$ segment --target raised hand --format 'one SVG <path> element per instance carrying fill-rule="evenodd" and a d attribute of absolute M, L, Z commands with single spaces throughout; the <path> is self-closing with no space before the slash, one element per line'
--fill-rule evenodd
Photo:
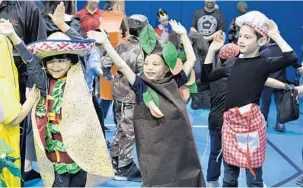
<path fill-rule="evenodd" d="M 297 69 L 302 76 L 303 73 L 303 66 L 301 66 L 301 67 Z"/>
<path fill-rule="evenodd" d="M 13 36 L 11 35 L 15 34 L 15 31 L 12 24 L 9 21 L 2 18 L 0 20 L 0 34 L 1 34 L 8 37 Z"/>
<path fill-rule="evenodd" d="M 53 14 L 49 14 L 49 15 L 54 23 L 55 25 L 59 26 L 63 24 L 65 24 L 64 17 L 65 19 L 65 7 L 63 2 L 61 2 L 56 8 Z"/>
<path fill-rule="evenodd" d="M 217 32 L 215 35 L 213 40 L 209 48 L 211 50 L 216 51 L 220 50 L 220 49 L 224 44 L 224 39 L 223 32 Z"/>
<path fill-rule="evenodd" d="M 174 20 L 170 20 L 169 23 L 171 26 L 173 31 L 175 31 L 178 35 L 187 34 L 187 32 L 185 28 L 183 28 L 185 27 L 181 25 L 181 23 Z"/>
<path fill-rule="evenodd" d="M 87 33 L 87 37 L 90 39 L 93 39 L 97 42 L 95 43 L 103 44 L 104 44 L 104 43 L 109 41 L 108 38 L 107 34 L 106 33 L 103 29 L 99 29 L 101 30 L 101 32 L 95 31 L 90 31 Z"/>
<path fill-rule="evenodd" d="M 268 35 L 271 39 L 272 38 L 276 36 L 281 34 L 280 33 L 277 25 L 273 20 L 269 20 L 265 23 L 268 28 Z"/>

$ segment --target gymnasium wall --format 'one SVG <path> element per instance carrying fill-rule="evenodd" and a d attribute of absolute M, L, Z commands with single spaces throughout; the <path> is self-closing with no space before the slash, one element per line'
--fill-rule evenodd
<path fill-rule="evenodd" d="M 274 20 L 278 25 L 282 35 L 285 39 L 294 49 L 299 57 L 300 63 L 302 60 L 302 55 L 301 46 L 303 43 L 303 29 L 301 28 L 303 25 L 303 1 L 247 1 L 249 10 L 258 10 L 266 14 L 270 18 Z M 192 17 L 195 10 L 204 7 L 204 1 L 182 1 L 126 1 L 126 15 L 137 14 L 143 14 L 147 16 L 152 25 L 157 25 L 156 14 L 158 9 L 161 8 L 167 11 L 170 18 L 178 20 L 189 30 L 192 21 Z M 237 16 L 237 1 L 218 1 L 219 9 L 223 12 L 225 19 L 226 31 L 228 31 L 229 24 L 232 19 Z M 86 1 L 78 1 L 77 6 L 79 10 L 85 6 Z M 288 68 L 288 77 L 294 77 L 294 71 Z M 100 7 L 102 8 L 104 4 L 101 0 Z"/>

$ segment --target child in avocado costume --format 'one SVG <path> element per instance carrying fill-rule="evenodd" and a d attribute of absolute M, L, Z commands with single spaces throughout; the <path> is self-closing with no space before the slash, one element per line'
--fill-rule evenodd
<path fill-rule="evenodd" d="M 143 67 L 143 74 L 137 75 L 131 70 L 120 56 L 119 56 L 111 45 L 104 31 L 98 32 L 94 31 L 88 32 L 88 37 L 96 40 L 97 43 L 102 43 L 113 61 L 118 66 L 119 71 L 123 73 L 135 92 L 137 97 L 134 114 L 134 126 L 138 158 L 143 180 L 143 186 L 159 186 L 163 187 L 170 186 L 205 187 L 205 183 L 199 158 L 190 123 L 182 95 L 178 90 L 188 82 L 188 77 L 192 71 L 196 58 L 184 27 L 175 21 L 171 21 L 170 23 L 174 31 L 179 34 L 184 46 L 186 57 L 186 61 L 183 66 L 181 59 L 178 59 L 179 53 L 171 42 L 165 43 L 157 41 L 157 37 L 152 27 L 148 24 L 140 33 L 140 44 L 146 55 Z"/>

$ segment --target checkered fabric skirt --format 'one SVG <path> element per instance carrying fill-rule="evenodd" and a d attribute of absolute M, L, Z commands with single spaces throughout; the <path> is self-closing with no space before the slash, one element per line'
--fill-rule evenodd
<path fill-rule="evenodd" d="M 263 116 L 258 105 L 252 104 L 248 113 L 244 114 L 241 114 L 238 108 L 231 109 L 224 113 L 224 122 L 222 130 L 223 146 L 223 157 L 225 161 L 229 164 L 234 166 L 241 167 L 249 169 L 257 168 L 262 166 L 265 159 L 266 145 L 266 134 L 265 121 Z"/>

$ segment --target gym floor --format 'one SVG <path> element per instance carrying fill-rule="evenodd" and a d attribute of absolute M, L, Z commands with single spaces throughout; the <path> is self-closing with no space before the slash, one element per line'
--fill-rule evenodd
<path fill-rule="evenodd" d="M 303 128 L 299 125 L 303 125 L 303 115 L 297 120 L 286 124 L 286 131 L 282 133 L 274 131 L 273 129 L 275 122 L 275 117 L 276 113 L 274 103 L 271 107 L 267 131 L 267 150 L 265 163 L 263 167 L 263 176 L 264 184 L 268 187 L 296 187 L 296 178 L 303 174 L 302 167 Z M 189 102 L 188 107 L 188 111 L 192 124 L 195 140 L 198 148 L 204 174 L 206 177 L 207 166 L 210 146 L 209 139 L 207 122 L 209 110 L 192 110 Z M 121 182 L 110 180 L 99 186 L 102 187 L 140 187 L 141 183 L 122 181 Z M 107 134 L 107 138 L 111 141 L 115 130 L 115 125 L 113 122 L 113 116 L 112 111 L 109 111 L 108 117 L 105 121 L 110 130 Z M 43 187 L 43 182 L 39 179 L 24 183 L 26 187 Z M 242 168 L 239 179 L 239 186 L 246 187 L 245 171 Z M 137 163 L 137 157 L 134 150 L 134 157 Z M 303 113 L 303 107 L 301 104 L 300 108 Z M 222 182 L 222 175 L 220 178 L 220 182 Z M 223 165 L 222 167 L 222 173 L 223 171 Z"/>

